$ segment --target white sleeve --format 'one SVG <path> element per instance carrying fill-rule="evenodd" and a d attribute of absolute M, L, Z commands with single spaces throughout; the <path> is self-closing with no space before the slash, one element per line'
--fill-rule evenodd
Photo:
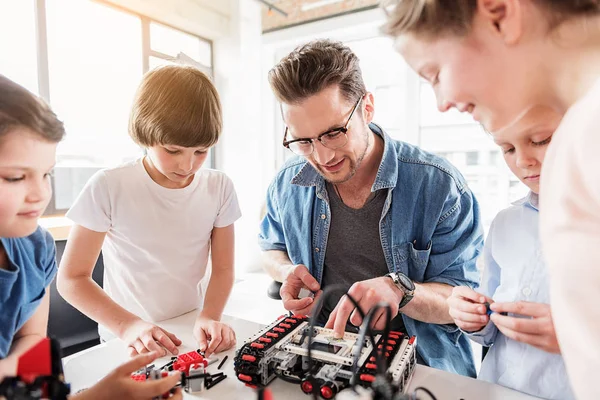
<path fill-rule="evenodd" d="M 91 177 L 66 215 L 70 219 L 76 224 L 97 232 L 107 232 L 111 225 L 111 209 L 108 182 L 104 171 L 99 171 Z"/>
<path fill-rule="evenodd" d="M 221 191 L 221 204 L 213 226 L 219 228 L 228 226 L 232 224 L 241 217 L 241 211 L 238 204 L 237 195 L 233 183 L 227 176 L 223 175 L 223 179 Z"/>
<path fill-rule="evenodd" d="M 551 302 L 553 318 L 562 353 L 576 398 L 587 399 L 600 399 L 600 386 L 595 381 L 600 364 L 600 261 L 600 158 L 598 154 L 600 139 L 596 123 L 595 127 L 587 126 L 585 130 L 579 130 L 577 125 L 568 125 L 570 129 L 560 132 L 563 136 L 549 149 L 545 159 L 542 175 L 541 214 L 541 231 L 544 254 L 550 271 Z"/>

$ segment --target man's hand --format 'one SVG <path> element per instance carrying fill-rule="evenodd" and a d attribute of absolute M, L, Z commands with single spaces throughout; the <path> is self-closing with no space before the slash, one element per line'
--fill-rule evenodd
<path fill-rule="evenodd" d="M 491 315 L 491 319 L 499 330 L 506 336 L 511 339 L 528 344 L 544 351 L 551 353 L 560 354 L 560 350 L 555 331 L 550 307 L 548 304 L 528 302 L 513 302 L 509 303 L 495 303 L 490 307 L 495 313 Z M 522 318 L 500 315 L 503 312 L 521 315 L 530 318 Z"/>
<path fill-rule="evenodd" d="M 196 320 L 193 330 L 194 336 L 198 343 L 200 350 L 204 352 L 204 357 L 207 358 L 212 354 L 227 350 L 236 345 L 236 335 L 232 328 L 227 324 L 205 317 L 199 316 Z"/>
<path fill-rule="evenodd" d="M 316 279 L 311 275 L 306 266 L 299 264 L 294 268 L 293 272 L 289 274 L 281 286 L 280 293 L 283 303 L 285 309 L 299 315 L 309 315 L 313 306 L 321 294 L 320 286 Z M 309 290 L 315 294 L 314 298 L 308 297 L 302 299 L 298 299 L 299 293 L 302 288 Z"/>
<path fill-rule="evenodd" d="M 466 332 L 475 332 L 480 330 L 488 324 L 489 320 L 486 307 L 484 303 L 493 303 L 493 300 L 481 294 L 466 286 L 458 286 L 453 288 L 451 296 L 447 300 L 450 316 L 454 319 L 454 323 L 461 329 Z"/>
<path fill-rule="evenodd" d="M 167 351 L 174 355 L 178 354 L 177 346 L 183 344 L 175 335 L 151 323 L 139 319 L 132 322 L 126 326 L 121 337 L 128 345 L 130 356 L 134 356 L 151 352 L 156 352 L 159 356 L 163 356 L 167 355 Z"/>
<path fill-rule="evenodd" d="M 351 287 L 348 292 L 359 304 L 360 308 L 367 314 L 371 308 L 380 302 L 384 302 L 390 305 L 392 319 L 398 314 L 398 306 L 402 299 L 403 295 L 399 289 L 395 286 L 389 277 L 379 277 L 372 279 L 355 283 Z M 334 336 L 339 338 L 343 337 L 348 319 L 353 325 L 358 326 L 362 323 L 362 319 L 354 305 L 347 296 L 343 296 L 331 313 L 324 328 L 334 328 Z M 373 317 L 371 325 L 375 330 L 381 330 L 385 328 L 385 310 L 381 308 Z"/>

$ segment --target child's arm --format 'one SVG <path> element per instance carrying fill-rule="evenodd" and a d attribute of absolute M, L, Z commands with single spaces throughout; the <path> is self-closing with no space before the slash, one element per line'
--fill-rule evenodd
<path fill-rule="evenodd" d="M 204 307 L 198 316 L 194 328 L 194 334 L 199 344 L 200 349 L 205 351 L 206 358 L 212 353 L 227 350 L 236 344 L 235 332 L 227 325 L 219 322 L 224 308 L 234 283 L 234 249 L 235 241 L 233 224 L 225 227 L 214 227 L 212 232 L 211 243 L 212 272 L 204 301 Z"/>
<path fill-rule="evenodd" d="M 169 392 L 180 380 L 180 375 L 176 374 L 154 381 L 139 382 L 135 381 L 130 377 L 132 373 L 152 362 L 156 359 L 157 353 L 149 353 L 134 358 L 114 370 L 96 384 L 88 389 L 78 394 L 69 397 L 70 400 L 131 399 L 132 400 L 149 400 L 154 398 L 158 398 L 165 393 Z M 179 389 L 169 398 L 173 400 L 182 399 L 181 389 Z"/>
<path fill-rule="evenodd" d="M 74 225 L 69 236 L 58 274 L 57 287 L 61 295 L 76 308 L 92 319 L 103 325 L 129 344 L 131 355 L 153 351 L 165 355 L 164 347 L 173 354 L 177 354 L 177 347 L 182 343 L 176 336 L 156 326 L 141 319 L 123 308 L 111 299 L 92 279 L 92 273 L 100 252 L 106 233 L 93 231 L 78 225 Z"/>
<path fill-rule="evenodd" d="M 0 376 L 16 376 L 18 358 L 41 340 L 46 337 L 48 321 L 50 291 L 47 287 L 46 293 L 37 309 L 30 319 L 27 321 L 15 335 L 9 352 L 6 358 L 0 361 Z"/>

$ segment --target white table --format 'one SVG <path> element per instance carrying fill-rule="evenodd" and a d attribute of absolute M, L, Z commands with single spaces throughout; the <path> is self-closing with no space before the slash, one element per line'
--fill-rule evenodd
<path fill-rule="evenodd" d="M 531 400 L 533 397 L 506 388 L 478 380 L 418 365 L 409 386 L 410 391 L 419 386 L 424 386 L 433 392 L 439 400 Z M 91 386 L 114 368 L 128 359 L 126 346 L 122 341 L 115 339 L 70 356 L 63 359 L 66 379 L 71 383 L 73 392 Z M 229 356 L 222 370 L 229 377 L 210 390 L 194 395 L 186 393 L 184 397 L 188 399 L 255 399 L 254 391 L 236 379 L 233 367 L 234 349 L 217 355 L 222 360 L 225 355 Z M 197 349 L 192 333 L 192 328 L 196 312 L 190 313 L 158 324 L 164 328 L 176 334 L 183 342 L 180 354 Z M 306 400 L 310 398 L 302 392 L 299 386 L 276 379 L 269 386 L 274 394 L 274 399 L 297 400 Z M 247 337 L 248 338 L 257 332 L 263 325 L 241 319 L 224 316 L 223 321 L 231 325 L 236 333 L 239 347 Z M 157 367 L 169 362 L 170 356 L 154 361 Z M 210 373 L 218 372 L 218 361 L 207 368 Z"/>

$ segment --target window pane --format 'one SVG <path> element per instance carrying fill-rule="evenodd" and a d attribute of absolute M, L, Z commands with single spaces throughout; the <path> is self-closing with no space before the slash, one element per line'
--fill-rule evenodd
<path fill-rule="evenodd" d="M 38 94 L 37 50 L 36 46 L 36 26 L 34 6 L 35 2 L 31 0 L 25 1 L 13 1 L 1 0 L 0 5 L 0 73 L 5 76 L 23 86 L 32 92 Z"/>
<path fill-rule="evenodd" d="M 138 156 L 141 152 L 128 135 L 128 118 L 135 90 L 141 79 L 143 66 L 142 61 L 141 20 L 137 17 L 91 1 L 73 0 L 47 0 L 48 50 L 51 106 L 65 123 L 67 136 L 58 148 L 58 161 L 55 186 L 57 206 L 69 205 L 69 198 L 73 199 L 78 194 L 71 191 L 74 186 L 79 186 L 94 168 L 114 166 Z M 74 170 L 58 172 L 62 168 Z"/>
<path fill-rule="evenodd" d="M 72 0 L 48 0 L 47 5 L 50 88 L 52 106 L 59 116 L 64 119 L 68 136 L 59 148 L 59 160 L 76 159 L 104 165 L 114 165 L 137 154 L 138 150 L 127 134 L 128 116 L 135 90 L 142 76 L 141 23 L 139 18 L 90 1 Z"/>
<path fill-rule="evenodd" d="M 174 62 L 169 60 L 157 57 L 151 56 L 149 58 L 149 70 L 152 70 L 158 67 L 168 65 L 176 65 L 178 64 Z"/>
<path fill-rule="evenodd" d="M 208 67 L 212 67 L 212 46 L 210 42 L 201 39 L 195 36 L 173 29 L 157 23 L 151 22 L 150 27 L 150 40 L 151 50 L 159 52 L 176 58 L 180 52 L 182 52 L 196 61 Z"/>
<path fill-rule="evenodd" d="M 472 123 L 468 125 L 433 127 L 421 127 L 421 145 L 423 149 L 434 152 L 446 158 L 461 171 L 479 202 L 482 221 L 486 232 L 497 213 L 508 206 L 512 202 L 522 197 L 527 193 L 527 189 L 510 171 L 504 162 L 500 161 L 501 157 L 499 148 L 480 125 Z"/>

